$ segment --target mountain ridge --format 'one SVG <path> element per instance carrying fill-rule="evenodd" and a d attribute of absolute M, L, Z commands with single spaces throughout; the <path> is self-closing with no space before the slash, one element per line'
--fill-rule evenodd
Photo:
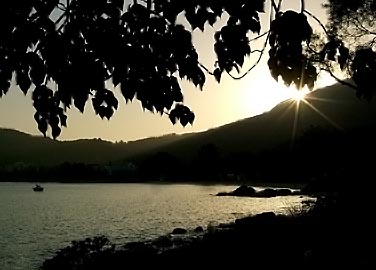
<path fill-rule="evenodd" d="M 99 139 L 82 139 L 70 141 L 55 141 L 49 138 L 45 138 L 10 129 L 0 129 L 0 165 L 7 165 L 19 162 L 29 164 L 49 166 L 65 162 L 76 162 L 100 164 L 105 164 L 111 162 L 121 162 L 138 160 L 154 155 L 159 152 L 166 152 L 185 160 L 193 160 L 203 145 L 212 144 L 216 146 L 220 152 L 226 155 L 243 152 L 255 153 L 272 149 L 284 145 L 285 147 L 293 145 L 294 141 L 311 128 L 319 126 L 325 129 L 344 131 L 359 127 L 376 125 L 376 109 L 375 102 L 367 102 L 357 99 L 354 92 L 351 88 L 337 84 L 310 92 L 306 97 L 307 103 L 300 100 L 299 116 L 295 115 L 297 101 L 289 100 L 283 101 L 268 112 L 201 132 L 182 134 L 173 134 L 142 139 L 136 141 L 115 143 Z M 296 119 L 296 124 L 294 127 L 294 119 Z"/>
<path fill-rule="evenodd" d="M 240 120 L 223 126 L 199 133 L 194 136 L 187 138 L 183 138 L 178 145 L 169 144 L 162 149 L 157 150 L 169 152 L 180 157 L 187 156 L 187 149 L 194 149 L 196 153 L 202 144 L 214 144 L 222 151 L 228 154 L 232 152 L 258 152 L 274 148 L 278 145 L 283 144 L 289 144 L 293 143 L 293 137 L 299 137 L 310 128 L 319 126 L 325 129 L 346 131 L 355 128 L 364 126 L 375 125 L 376 113 L 376 109 L 375 102 L 366 103 L 366 101 L 357 99 L 354 92 L 351 88 L 340 85 L 333 85 L 311 92 L 306 98 L 311 105 L 307 105 L 304 101 L 300 101 L 300 109 L 294 136 L 294 106 L 296 106 L 296 102 L 292 100 L 283 101 L 268 112 L 252 117 Z M 185 143 L 185 147 L 181 146 Z"/>

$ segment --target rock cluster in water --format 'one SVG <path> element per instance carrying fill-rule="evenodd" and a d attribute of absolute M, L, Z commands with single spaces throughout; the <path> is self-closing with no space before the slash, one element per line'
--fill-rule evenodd
<path fill-rule="evenodd" d="M 250 197 L 254 197 L 267 198 L 279 196 L 300 195 L 300 191 L 294 191 L 288 188 L 266 188 L 259 191 L 256 191 L 253 187 L 245 185 L 242 185 L 230 192 L 220 192 L 216 195 L 219 196 L 233 196 Z"/>

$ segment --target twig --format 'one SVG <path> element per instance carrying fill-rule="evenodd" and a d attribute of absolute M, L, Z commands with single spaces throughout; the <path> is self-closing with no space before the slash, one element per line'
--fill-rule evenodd
<path fill-rule="evenodd" d="M 271 0 L 271 5 L 273 8 L 276 14 L 277 13 L 278 13 L 280 4 L 281 0 L 279 3 L 278 8 L 277 5 L 276 5 L 274 0 Z"/>
<path fill-rule="evenodd" d="M 358 90 L 358 87 L 352 84 L 338 78 L 330 69 L 331 68 L 322 68 L 322 70 L 327 71 L 335 80 L 343 85 L 347 86 L 353 89 Z"/>
<path fill-rule="evenodd" d="M 268 31 L 264 32 L 264 33 L 259 35 L 256 37 L 249 40 L 249 42 L 252 42 L 268 34 L 269 31 Z"/>
<path fill-rule="evenodd" d="M 279 0 L 278 5 L 278 12 L 281 8 L 281 7 L 283 0 Z"/>
<path fill-rule="evenodd" d="M 301 0 L 301 12 L 302 14 L 305 10 L 305 0 Z"/>
<path fill-rule="evenodd" d="M 228 74 L 232 79 L 239 80 L 243 78 L 253 70 L 260 62 L 267 46 L 270 35 L 270 31 L 263 33 L 266 34 L 267 32 L 267 38 L 266 36 L 265 42 L 262 49 L 256 51 L 260 52 L 259 58 L 257 60 L 244 74 L 239 77 L 236 77 L 228 72 L 227 72 Z M 275 7 L 275 3 L 274 1 L 275 0 L 271 1 L 271 5 L 273 6 L 274 5 Z M 272 22 L 272 15 L 270 12 L 270 22 Z"/>
<path fill-rule="evenodd" d="M 328 37 L 330 36 L 325 27 L 319 19 L 314 15 L 308 11 L 307 10 L 303 10 L 303 12 L 307 14 L 313 18 L 321 27 L 325 33 Z"/>
<path fill-rule="evenodd" d="M 212 72 L 202 64 L 203 63 L 198 62 L 198 65 L 202 68 L 209 74 L 213 76 L 214 76 L 214 73 Z"/>

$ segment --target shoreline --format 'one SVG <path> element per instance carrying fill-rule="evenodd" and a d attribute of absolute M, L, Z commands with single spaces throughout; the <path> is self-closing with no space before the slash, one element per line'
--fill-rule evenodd
<path fill-rule="evenodd" d="M 367 224 L 371 217 L 353 213 L 349 221 L 349 214 L 330 208 L 322 208 L 318 207 L 300 209 L 287 215 L 269 212 L 238 218 L 234 222 L 222 223 L 216 225 L 208 224 L 206 228 L 196 232 L 182 228 L 175 228 L 180 233 L 169 233 L 151 240 L 126 243 L 116 248 L 105 238 L 101 237 L 74 242 L 74 244 L 57 252 L 53 258 L 45 259 L 41 270 L 66 269 L 121 269 L 135 265 L 139 268 L 148 267 L 168 269 L 175 269 L 180 266 L 195 269 L 200 266 L 208 266 L 212 269 L 234 268 L 248 266 L 253 269 L 319 269 L 323 267 L 330 269 L 369 269 L 374 264 L 373 253 L 369 248 L 373 240 L 366 237 L 374 228 L 371 224 Z M 339 225 L 342 229 L 338 230 Z"/>
<path fill-rule="evenodd" d="M 306 183 L 281 183 L 265 182 L 267 183 L 259 182 L 242 182 L 242 183 L 227 181 L 229 182 L 201 181 L 176 181 L 178 182 L 170 181 L 152 181 L 154 180 L 146 181 L 85 181 L 62 181 L 56 180 L 40 181 L 23 179 L 21 180 L 13 181 L 9 180 L 5 181 L 1 180 L 0 183 L 14 183 L 12 184 L 21 183 L 41 183 L 46 184 L 50 183 L 57 184 L 144 184 L 167 185 L 188 185 L 211 186 L 237 186 L 246 185 L 259 188 L 281 188 L 300 189 L 304 187 Z"/>
<path fill-rule="evenodd" d="M 32 189 L 33 184 L 27 183 L 9 184 L 0 184 L 0 189 L 5 196 L 0 196 L 7 201 L 19 198 L 24 206 L 19 208 L 23 215 L 21 221 L 31 220 L 23 225 L 15 219 L 9 219 L 4 225 L 5 230 L 2 235 L 10 235 L 7 241 L 9 247 L 5 250 L 7 257 L 12 258 L 11 250 L 18 247 L 16 254 L 24 254 L 25 263 L 32 262 L 37 257 L 40 264 L 47 256 L 32 255 L 28 250 L 38 250 L 38 254 L 42 254 L 46 250 L 50 250 L 48 257 L 52 256 L 54 251 L 69 244 L 71 240 L 78 240 L 84 237 L 91 237 L 103 233 L 114 243 L 120 244 L 124 242 L 151 239 L 170 232 L 176 227 L 193 228 L 200 226 L 206 227 L 210 222 L 214 225 L 220 222 L 231 222 L 236 218 L 245 216 L 250 213 L 257 213 L 268 210 L 273 210 L 288 209 L 288 203 L 277 203 L 284 198 L 274 200 L 278 208 L 264 206 L 260 200 L 248 199 L 240 200 L 236 198 L 216 198 L 214 194 L 220 191 L 230 191 L 234 187 L 216 186 L 155 185 L 143 184 L 130 185 L 116 184 L 98 184 L 42 184 L 46 189 L 42 194 L 34 193 Z M 22 239 L 29 239 L 29 231 L 38 236 L 38 241 L 30 240 L 33 245 L 21 247 Z M 4 211 L 5 216 L 13 216 L 17 209 L 8 204 L 8 211 Z M 13 261 L 10 265 L 24 265 L 19 261 Z M 301 198 L 292 198 L 292 202 L 300 202 Z M 76 206 L 80 206 L 81 212 L 75 212 Z M 114 209 L 117 211 L 103 211 L 103 209 Z M 38 265 L 24 269 L 36 269 Z M 43 222 L 43 226 L 33 226 Z M 0 261 L 0 268 L 8 269 L 9 267 L 2 267 Z M 70 198 L 67 205 L 65 198 Z M 135 204 L 127 203 L 137 200 Z M 57 230 L 53 228 L 59 223 Z M 17 235 L 24 235 L 19 239 Z M 243 205 L 242 201 L 250 206 Z M 78 224 L 77 228 L 71 225 Z M 55 235 L 56 231 L 60 232 Z"/>

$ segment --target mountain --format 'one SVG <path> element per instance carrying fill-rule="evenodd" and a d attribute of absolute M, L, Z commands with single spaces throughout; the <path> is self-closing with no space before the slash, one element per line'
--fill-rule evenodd
<path fill-rule="evenodd" d="M 187 137 L 182 137 L 179 141 L 170 143 L 154 149 L 148 152 L 143 152 L 143 155 L 151 155 L 157 152 L 167 152 L 180 158 L 189 159 L 193 158 L 198 152 L 203 145 L 214 144 L 220 152 L 226 155 L 233 153 L 257 153 L 261 151 L 271 150 L 282 145 L 289 147 L 293 146 L 295 141 L 309 130 L 316 128 L 343 133 L 354 129 L 376 125 L 376 107 L 374 101 L 370 102 L 356 98 L 355 91 L 351 88 L 340 84 L 336 84 L 312 92 L 305 97 L 306 101 L 299 101 L 299 109 L 297 110 L 297 102 L 293 100 L 288 100 L 281 103 L 268 112 L 257 116 L 245 119 L 210 130 Z M 295 132 L 294 129 L 294 119 L 296 119 Z"/>
<path fill-rule="evenodd" d="M 161 152 L 166 152 L 182 160 L 189 161 L 195 158 L 202 147 L 210 144 L 215 146 L 221 155 L 229 155 L 239 153 L 257 153 L 265 151 L 270 151 L 281 146 L 289 147 L 310 129 L 317 127 L 327 130 L 333 130 L 341 133 L 358 128 L 375 125 L 376 117 L 376 109 L 375 102 L 368 102 L 356 98 L 354 90 L 345 86 L 338 84 L 311 92 L 306 98 L 308 104 L 301 100 L 297 117 L 295 113 L 297 102 L 289 100 L 282 102 L 270 111 L 264 114 L 242 120 L 203 132 L 181 135 L 168 135 L 160 137 L 151 138 L 125 143 L 113 143 L 97 139 L 69 141 L 56 141 L 38 136 L 32 136 L 18 131 L 6 129 L 0 129 L 0 165 L 19 163 L 38 165 L 54 165 L 66 162 L 81 162 L 91 164 L 106 164 L 110 161 L 138 161 L 146 159 Z M 296 127 L 294 130 L 294 119 L 296 119 Z"/>
<path fill-rule="evenodd" d="M 115 161 L 141 153 L 147 150 L 149 151 L 161 147 L 165 144 L 171 143 L 180 140 L 182 136 L 173 134 L 160 137 L 149 138 L 131 142 L 114 143 L 97 139 L 86 139 L 71 141 L 56 141 L 49 138 L 45 138 L 41 136 L 33 136 L 19 131 L 8 129 L 0 129 L 0 166 L 3 165 L 18 163 L 49 166 L 56 165 L 65 162 L 95 164 L 105 164 L 111 161 Z"/>

